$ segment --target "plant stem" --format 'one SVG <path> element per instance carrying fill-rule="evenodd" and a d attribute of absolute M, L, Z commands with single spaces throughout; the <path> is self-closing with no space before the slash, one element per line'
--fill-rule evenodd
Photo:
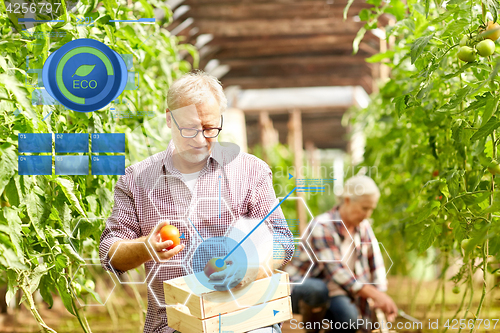
<path fill-rule="evenodd" d="M 486 288 L 487 290 L 486 283 L 487 264 L 488 248 L 488 238 L 483 245 L 483 249 L 482 253 L 483 259 L 483 284 L 481 297 L 480 302 L 477 309 L 474 320 L 474 324 L 477 317 L 478 319 L 483 305 L 483 304 L 486 294 Z M 474 326 L 474 328 L 472 332 L 473 333 L 476 331 L 477 327 Z"/>
<path fill-rule="evenodd" d="M 44 332 L 50 332 L 57 333 L 57 332 L 45 324 L 44 320 L 41 317 L 37 309 L 36 309 L 34 301 L 32 295 L 25 285 L 23 283 L 19 286 L 21 290 L 22 290 L 26 297 L 27 301 L 29 305 L 29 309 L 32 314 L 42 328 Z"/>
<path fill-rule="evenodd" d="M 458 315 L 462 309 L 464 304 L 468 289 L 466 287 L 463 296 L 459 307 L 452 318 L 451 318 L 450 322 L 452 322 Z M 445 333 L 448 329 L 448 327 L 445 327 L 443 333 Z"/>
<path fill-rule="evenodd" d="M 419 292 L 426 273 L 425 268 L 423 271 L 422 269 L 422 274 L 418 284 L 417 285 L 415 292 L 411 300 L 409 313 L 415 313 L 416 300 Z"/>
<path fill-rule="evenodd" d="M 141 329 L 144 325 L 145 319 L 145 315 L 146 313 L 144 303 L 142 298 L 137 288 L 134 284 L 129 285 L 132 289 L 134 293 L 134 295 L 139 306 L 141 311 L 140 321 Z"/>
<path fill-rule="evenodd" d="M 85 333 L 92 333 L 92 332 L 85 317 L 84 315 L 85 322 L 83 322 L 78 309 L 75 303 L 75 299 L 73 297 L 72 299 L 72 303 L 73 309 L 79 322 Z"/>
<path fill-rule="evenodd" d="M 465 320 L 472 304 L 473 300 L 474 291 L 473 286 L 473 280 L 472 282 L 473 277 L 472 264 L 472 260 L 469 260 L 469 288 L 471 293 L 470 296 L 469 302 L 466 310 L 464 314 L 464 320 Z M 463 330 L 460 327 L 458 333 L 459 333 Z"/>
<path fill-rule="evenodd" d="M 424 313 L 422 321 L 425 321 L 426 317 L 427 319 L 427 314 L 429 310 L 433 308 L 438 294 L 442 287 L 442 284 L 444 284 L 446 272 L 449 266 L 448 263 L 447 258 L 439 279 L 439 283 L 437 288 L 430 303 L 426 309 L 425 313 Z"/>
<path fill-rule="evenodd" d="M 484 3 L 482 2 L 481 1 L 482 9 L 482 19 L 483 23 L 487 23 L 485 22 L 486 20 L 486 7 Z"/>
<path fill-rule="evenodd" d="M 445 303 L 445 282 L 446 276 L 443 272 L 442 279 L 443 279 L 442 288 L 442 296 L 441 305 L 440 318 L 440 322 L 443 322 L 444 313 Z M 445 272 L 448 266 L 448 254 L 446 254 L 445 261 L 445 268 L 446 266 Z"/>
<path fill-rule="evenodd" d="M 482 251 L 483 265 L 482 270 L 483 268 L 483 284 L 481 298 L 476 313 L 475 318 L 478 318 L 481 312 L 482 307 L 485 299 L 487 286 L 486 287 L 487 264 L 489 251 L 488 246 L 489 248 L 489 239 L 487 238 L 483 245 Z M 491 189 L 490 202 L 490 206 L 493 205 L 494 197 L 495 184 L 494 180 L 494 176 L 492 173 L 491 178 Z M 495 135 L 495 131 L 491 134 L 492 146 L 492 156 L 495 160 L 496 156 Z M 488 213 L 488 217 L 490 221 L 492 213 Z M 476 327 L 474 327 L 473 333 L 476 331 Z M 485 236 L 488 237 L 488 234 Z M 483 6 L 484 8 L 484 3 Z"/>

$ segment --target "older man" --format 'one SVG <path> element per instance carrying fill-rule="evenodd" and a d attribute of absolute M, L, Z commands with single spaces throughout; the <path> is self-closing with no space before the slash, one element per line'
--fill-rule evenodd
<path fill-rule="evenodd" d="M 378 242 L 368 220 L 377 205 L 380 193 L 374 181 L 366 176 L 355 176 L 346 181 L 343 193 L 339 198 L 339 205 L 327 212 L 318 216 L 313 222 L 313 231 L 308 239 L 317 260 L 307 279 L 300 285 L 295 286 L 292 292 L 292 305 L 294 313 L 301 313 L 304 321 L 299 326 L 304 327 L 307 333 L 318 332 L 322 328 L 329 332 L 355 332 L 359 329 L 366 329 L 366 324 L 370 319 L 370 310 L 366 301 L 372 298 L 374 307 L 383 309 L 389 321 L 393 321 L 397 313 L 397 307 L 391 298 L 384 292 L 387 288 L 386 273 Z M 286 269 L 294 279 L 303 276 L 310 266 L 307 256 L 302 252 L 300 257 L 294 259 Z M 363 322 L 358 321 L 359 310 L 362 310 Z"/>
<path fill-rule="evenodd" d="M 167 95 L 168 106 L 165 123 L 171 130 L 172 138 L 166 150 L 126 169 L 125 175 L 120 178 L 115 187 L 115 201 L 112 214 L 101 237 L 100 253 L 104 268 L 113 270 L 119 274 L 144 264 L 147 273 L 152 272 L 153 279 L 148 290 L 148 307 L 144 331 L 168 333 L 175 331 L 169 327 L 165 309 L 161 305 L 164 299 L 162 281 L 186 275 L 185 267 L 190 265 L 190 256 L 187 250 L 200 244 L 197 240 L 213 237 L 224 237 L 236 218 L 263 219 L 273 210 L 267 221 L 271 232 L 280 234 L 285 240 L 282 244 L 283 260 L 264 259 L 259 265 L 278 267 L 289 260 L 293 254 L 292 235 L 284 221 L 280 207 L 273 211 L 277 203 L 272 184 L 272 174 L 266 163 L 251 155 L 222 147 L 216 141 L 223 125 L 223 115 L 227 102 L 219 81 L 205 73 L 199 71 L 184 76 L 173 83 Z M 185 233 L 181 244 L 167 251 L 172 244 L 170 240 L 162 242 L 159 234 L 160 228 L 166 224 L 165 220 L 173 222 L 183 220 L 178 226 L 191 226 L 195 231 Z M 254 279 L 262 278 L 266 275 L 260 269 L 254 276 L 237 281 L 240 287 Z M 275 325 L 272 332 L 280 332 L 279 326 Z M 233 288 L 234 284 L 225 287 Z"/>

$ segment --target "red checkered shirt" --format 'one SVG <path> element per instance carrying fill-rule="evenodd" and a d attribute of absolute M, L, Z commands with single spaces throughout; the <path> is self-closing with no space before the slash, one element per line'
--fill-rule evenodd
<path fill-rule="evenodd" d="M 175 331 L 168 327 L 164 301 L 163 281 L 186 275 L 192 253 L 200 242 L 200 238 L 223 236 L 232 222 L 242 217 L 254 219 L 262 219 L 278 204 L 273 187 L 271 170 L 266 163 L 252 155 L 240 152 L 238 146 L 230 144 L 224 147 L 217 143 L 213 144 L 212 152 L 200 174 L 192 193 L 184 182 L 182 174 L 174 167 L 172 159 L 174 148 L 172 140 L 166 150 L 126 169 L 125 175 L 121 176 L 115 187 L 113 211 L 106 223 L 106 227 L 101 237 L 100 250 L 101 261 L 105 269 L 112 270 L 107 255 L 112 244 L 120 240 L 135 239 L 149 234 L 161 220 L 167 219 L 185 235 L 181 242 L 186 244 L 186 248 L 168 261 L 159 264 L 152 260 L 145 263 L 148 287 L 148 307 L 144 332 L 156 332 L 169 333 Z M 286 254 L 285 262 L 289 261 L 293 254 L 293 237 L 284 220 L 283 212 L 278 208 L 267 218 L 265 223 L 271 232 L 280 234 Z M 119 275 L 124 272 L 115 270 Z"/>
<path fill-rule="evenodd" d="M 315 255 L 312 255 L 314 265 L 307 277 L 320 278 L 329 286 L 336 284 L 346 291 L 358 304 L 362 311 L 363 317 L 369 318 L 371 314 L 365 300 L 356 297 L 356 293 L 366 284 L 371 284 L 381 291 L 387 290 L 386 272 L 383 259 L 378 242 L 368 220 L 363 220 L 351 235 L 354 242 L 354 251 L 353 256 L 355 256 L 354 273 L 350 270 L 346 263 L 351 254 L 341 254 L 340 248 L 346 234 L 346 230 L 343 224 L 337 206 L 328 212 L 320 215 L 311 222 L 312 232 L 308 237 L 307 241 Z M 309 258 L 303 250 L 299 257 L 294 258 L 285 268 L 293 281 L 300 281 L 305 275 L 311 264 Z"/>

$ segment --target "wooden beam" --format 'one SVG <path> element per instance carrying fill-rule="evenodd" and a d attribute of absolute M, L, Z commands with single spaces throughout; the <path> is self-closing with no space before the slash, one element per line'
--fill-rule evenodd
<path fill-rule="evenodd" d="M 356 34 L 365 22 L 356 22 L 352 20 L 348 20 L 344 21 L 338 18 L 307 18 L 285 19 L 276 19 L 272 20 L 264 18 L 260 19 L 252 19 L 236 21 L 212 20 L 200 19 L 196 20 L 196 25 L 205 33 L 210 33 L 219 36 L 258 36 L 281 35 L 312 34 L 327 34 L 333 32 L 343 34 Z"/>
<path fill-rule="evenodd" d="M 346 149 L 348 143 L 346 139 L 347 128 L 342 127 L 340 119 L 335 120 L 335 119 L 324 120 L 320 122 L 311 122 L 305 119 L 302 119 L 303 135 L 303 140 L 313 142 L 316 147 L 323 149 Z M 250 118 L 246 116 L 247 134 L 247 138 L 249 146 L 259 144 L 260 136 L 258 126 L 258 118 L 254 117 Z M 272 117 L 275 129 L 279 132 L 280 141 L 283 145 L 287 143 L 287 135 L 289 134 L 288 125 L 288 119 L 277 120 Z"/>
<path fill-rule="evenodd" d="M 260 45 L 257 43 L 244 43 L 239 46 L 237 45 L 231 46 L 211 41 L 209 45 L 217 46 L 219 49 L 216 53 L 210 54 L 209 57 L 221 60 L 226 59 L 263 57 L 265 56 L 309 55 L 313 54 L 336 55 L 351 56 L 353 51 L 352 44 L 354 36 L 321 36 L 306 38 L 298 38 L 290 40 L 267 40 L 264 38 L 260 41 Z M 374 46 L 369 45 L 370 40 L 363 40 L 360 44 L 360 50 L 357 56 L 370 56 L 379 52 Z"/>
<path fill-rule="evenodd" d="M 369 92 L 363 85 L 372 80 L 371 76 L 361 77 L 362 78 L 340 77 L 332 74 L 330 75 L 299 75 L 287 77 L 272 76 L 266 77 L 249 77 L 231 78 L 225 79 L 224 76 L 221 80 L 224 86 L 237 85 L 241 86 L 242 89 L 252 89 L 273 88 L 296 87 L 332 86 L 351 86 L 362 85 L 368 93 L 371 93 L 371 86 Z"/>
<path fill-rule="evenodd" d="M 366 57 L 359 55 L 342 56 L 322 55 L 316 56 L 304 56 L 296 57 L 292 56 L 284 57 L 272 57 L 244 59 L 225 59 L 220 62 L 230 66 L 234 69 L 245 67 L 256 66 L 296 65 L 301 65 L 301 66 L 321 63 L 327 65 L 337 65 L 341 66 L 352 65 L 365 65 L 370 68 L 373 64 L 366 62 Z"/>
<path fill-rule="evenodd" d="M 277 2 L 261 3 L 232 3 L 222 4 L 214 3 L 192 4 L 188 14 L 195 19 L 209 19 L 238 20 L 254 18 L 268 18 L 272 19 L 301 17 L 302 18 L 320 18 L 335 17 L 339 19 L 343 19 L 343 13 L 345 5 L 335 3 L 329 4 L 325 1 L 311 0 L 313 1 L 290 3 L 281 3 Z M 348 14 L 349 18 L 358 14 L 361 9 L 374 7 L 372 5 L 364 3 L 358 3 L 350 7 Z"/>
<path fill-rule="evenodd" d="M 342 116 L 345 111 L 353 105 L 349 104 L 343 105 L 337 105 L 315 106 L 297 106 L 301 111 L 304 117 L 308 114 L 318 114 L 324 116 L 325 112 L 329 115 L 335 115 Z M 289 107 L 268 107 L 266 108 L 262 108 L 242 109 L 246 116 L 251 117 L 257 115 L 262 111 L 266 111 L 270 115 L 284 114 L 288 114 L 290 109 Z"/>
<path fill-rule="evenodd" d="M 236 67 L 230 66 L 230 72 L 223 78 L 230 79 L 228 78 L 249 77 L 249 76 L 256 77 L 279 76 L 289 77 L 296 75 L 301 75 L 305 74 L 309 75 L 320 74 L 322 75 L 331 74 L 344 77 L 360 77 L 372 74 L 371 66 L 363 63 L 359 64 L 336 64 L 334 55 L 327 61 L 321 61 L 305 63 L 301 62 L 285 64 L 278 64 L 256 65 L 249 59 L 247 66 L 242 66 Z M 224 65 L 228 65 L 225 61 L 221 61 Z"/>
<path fill-rule="evenodd" d="M 338 33 L 333 31 L 327 33 L 299 34 L 286 35 L 248 36 L 239 36 L 235 37 L 227 36 L 215 36 L 211 42 L 215 44 L 230 48 L 243 47 L 254 48 L 262 45 L 263 41 L 270 44 L 285 45 L 292 43 L 298 44 L 300 45 L 307 41 L 331 43 L 338 43 L 347 40 L 351 44 L 357 33 L 347 34 Z M 371 40 L 377 43 L 381 39 L 370 31 L 365 34 L 364 40 Z"/>

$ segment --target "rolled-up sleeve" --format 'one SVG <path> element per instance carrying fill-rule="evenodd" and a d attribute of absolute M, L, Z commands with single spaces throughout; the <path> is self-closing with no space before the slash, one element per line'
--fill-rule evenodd
<path fill-rule="evenodd" d="M 267 167 L 267 171 L 262 175 L 254 188 L 248 204 L 249 212 L 249 217 L 262 219 L 265 218 L 270 221 L 272 226 L 275 240 L 278 240 L 283 247 L 285 254 L 283 265 L 289 262 L 293 256 L 294 248 L 293 235 L 289 229 L 282 211 L 279 206 L 273 211 L 278 203 L 275 192 L 273 187 L 271 170 Z M 272 211 L 272 212 L 268 217 L 267 215 Z"/>
<path fill-rule="evenodd" d="M 132 174 L 121 176 L 115 187 L 114 194 L 114 205 L 111 216 L 107 219 L 105 228 L 100 238 L 99 253 L 101 259 L 101 263 L 104 269 L 109 270 L 113 269 L 116 273 L 121 274 L 125 272 L 111 268 L 109 255 L 108 254 L 111 247 L 116 241 L 125 240 L 132 240 L 142 236 L 132 194 L 127 183 L 128 179 Z"/>

